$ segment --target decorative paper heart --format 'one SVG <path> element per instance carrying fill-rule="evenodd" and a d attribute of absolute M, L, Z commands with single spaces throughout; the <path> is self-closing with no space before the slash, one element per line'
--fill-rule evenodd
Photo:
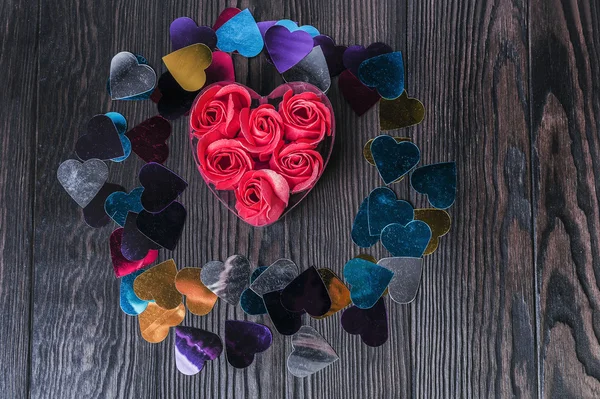
<path fill-rule="evenodd" d="M 371 151 L 374 161 L 379 173 L 385 184 L 390 184 L 396 181 L 405 175 L 417 165 L 420 159 L 420 152 L 418 147 L 413 143 L 408 141 L 398 142 L 390 136 L 383 135 L 375 138 L 371 146 Z"/>
<path fill-rule="evenodd" d="M 201 268 L 190 268 L 192 267 L 179 270 L 175 279 L 175 287 L 180 293 L 186 297 L 186 305 L 189 311 L 194 314 L 199 316 L 203 316 L 207 314 L 213 309 L 218 297 L 207 288 L 202 282 L 200 278 Z"/>
<path fill-rule="evenodd" d="M 390 130 L 408 127 L 421 123 L 424 118 L 425 113 L 425 109 L 422 103 L 418 99 L 410 98 L 405 90 L 401 96 L 394 100 L 390 100 L 382 99 L 380 103 L 379 114 L 380 126 L 381 130 Z"/>
<path fill-rule="evenodd" d="M 165 162 L 169 154 L 169 148 L 166 141 L 170 136 L 172 131 L 171 122 L 160 116 L 154 116 L 142 122 L 126 133 L 126 135 L 131 142 L 132 150 L 142 159 L 147 163 L 154 162 L 161 164 Z"/>
<path fill-rule="evenodd" d="M 247 321 L 225 320 L 225 341 L 227 361 L 235 368 L 245 368 L 251 365 L 254 360 L 254 354 L 266 351 L 272 345 L 272 334 L 270 329 L 264 325 Z"/>
<path fill-rule="evenodd" d="M 274 25 L 266 31 L 264 40 L 266 48 L 271 59 L 277 70 L 281 73 L 286 71 L 298 63 L 312 51 L 314 44 L 312 36 L 308 33 L 302 30 L 290 31 L 287 27 L 280 25 Z"/>
<path fill-rule="evenodd" d="M 384 247 L 395 257 L 413 257 L 418 258 L 422 257 L 424 252 L 427 247 L 432 235 L 430 227 L 426 223 L 419 220 L 415 220 L 405 225 L 394 223 L 387 226 L 381 231 L 381 241 Z"/>
<path fill-rule="evenodd" d="M 311 37 L 315 37 L 320 34 L 318 30 L 313 26 L 309 25 L 304 25 L 299 27 L 297 23 L 288 19 L 284 19 L 276 22 L 276 25 L 283 26 L 287 28 L 288 30 L 292 32 L 300 30 L 305 32 L 311 35 Z"/>
<path fill-rule="evenodd" d="M 420 285 L 423 267 L 423 258 L 403 257 L 382 258 L 377 264 L 395 273 L 389 285 L 389 294 L 392 300 L 401 304 L 408 304 L 414 300 Z"/>
<path fill-rule="evenodd" d="M 260 296 L 270 292 L 283 290 L 284 288 L 298 276 L 299 272 L 297 265 L 293 261 L 283 258 L 277 260 L 255 279 L 250 285 L 250 289 Z"/>
<path fill-rule="evenodd" d="M 160 212 L 175 200 L 187 187 L 187 183 L 179 176 L 169 169 L 158 163 L 150 162 L 145 165 L 140 169 L 139 176 L 139 180 L 144 189 L 141 198 L 141 203 L 146 211 L 154 213 Z"/>
<path fill-rule="evenodd" d="M 125 101 L 137 101 L 151 99 L 153 95 L 156 95 L 156 90 L 152 89 L 154 90 L 147 91 L 141 94 L 130 97 L 119 99 Z M 137 54 L 133 54 L 136 58 L 139 65 L 149 65 L 147 59 L 141 55 Z M 108 94 L 112 97 L 111 89 L 110 84 L 110 75 L 107 79 L 106 86 Z"/>
<path fill-rule="evenodd" d="M 300 330 L 292 337 L 292 351 L 287 360 L 287 367 L 291 374 L 301 378 L 309 376 L 330 365 L 339 359 L 333 348 L 329 344 L 315 329 L 309 326 L 302 326 Z"/>
<path fill-rule="evenodd" d="M 343 269 L 344 277 L 351 286 L 350 291 L 353 304 L 362 309 L 367 309 L 373 307 L 380 297 L 382 296 L 393 276 L 393 272 L 374 263 L 360 258 L 354 258 L 347 262 Z"/>
<path fill-rule="evenodd" d="M 133 54 L 129 52 L 120 52 L 114 56 L 111 62 L 109 78 L 111 98 L 114 100 L 119 100 L 126 99 L 147 93 L 153 91 L 156 84 L 156 72 L 148 65 L 138 63 L 138 58 Z"/>
<path fill-rule="evenodd" d="M 368 140 L 366 144 L 364 145 L 363 150 L 363 156 L 368 163 L 374 166 L 375 166 L 375 163 L 372 156 L 371 150 L 371 146 L 374 139 L 373 137 L 372 139 Z M 411 141 L 412 141 L 412 139 L 405 137 L 393 137 L 396 142 Z M 401 177 L 398 181 L 402 180 L 402 178 Z"/>
<path fill-rule="evenodd" d="M 110 183 L 105 183 L 96 195 L 83 210 L 84 219 L 87 225 L 94 228 L 99 228 L 107 225 L 111 219 L 105 210 L 104 205 L 107 198 L 114 193 L 125 191 L 125 188 L 119 185 Z"/>
<path fill-rule="evenodd" d="M 404 90 L 404 66 L 401 52 L 393 52 L 374 57 L 366 60 L 361 63 L 358 72 L 358 77 L 362 83 L 369 87 L 376 88 L 380 96 L 385 99 L 392 100 L 400 97 Z"/>
<path fill-rule="evenodd" d="M 317 87 L 323 92 L 326 93 L 329 89 L 331 85 L 331 78 L 328 69 L 326 59 L 320 46 L 314 46 L 308 55 L 295 65 L 281 75 L 286 82 L 304 82 L 312 84 Z"/>
<path fill-rule="evenodd" d="M 368 216 L 369 234 L 372 236 L 380 236 L 382 229 L 392 223 L 397 223 L 405 225 L 414 220 L 414 210 L 411 204 L 402 200 L 398 200 L 394 191 L 386 187 L 379 187 L 370 192 L 368 206 Z"/>
<path fill-rule="evenodd" d="M 120 283 L 120 306 L 123 312 L 129 315 L 135 316 L 140 314 L 145 311 L 149 302 L 151 301 L 142 300 L 136 295 L 133 289 L 133 285 L 135 278 L 145 271 L 143 270 L 138 270 L 130 274 L 122 277 Z"/>
<path fill-rule="evenodd" d="M 331 154 L 335 137 L 335 117 L 328 98 L 320 89 L 310 84 L 302 82 L 293 82 L 282 85 L 278 87 L 266 97 L 262 97 L 248 87 L 238 84 L 249 92 L 254 105 L 266 104 L 268 103 L 278 105 L 281 101 L 285 93 L 292 89 L 292 94 L 308 93 L 314 93 L 330 112 L 331 116 L 331 135 L 324 138 L 315 150 L 322 156 L 323 162 L 323 166 L 316 177 L 317 182 L 322 175 L 328 164 Z M 214 185 L 207 182 L 207 184 L 213 193 L 230 211 L 243 220 L 239 215 L 235 209 L 236 201 L 234 191 L 216 190 Z M 279 218 L 261 226 L 262 227 L 273 223 L 282 218 L 296 206 L 312 191 L 312 187 L 307 190 L 295 193 L 290 195 L 287 207 Z M 199 139 L 194 133 L 192 126 L 190 125 L 189 135 L 191 146 L 195 161 L 199 170 L 201 170 L 200 161 L 198 155 L 198 145 Z M 203 94 L 215 88 L 216 84 L 205 87 L 196 98 L 196 104 Z"/>
<path fill-rule="evenodd" d="M 108 195 L 104 204 L 104 209 L 107 215 L 119 225 L 124 227 L 128 212 L 140 213 L 143 209 L 141 202 L 141 196 L 143 191 L 143 187 L 134 188 L 130 193 L 118 192 Z"/>
<path fill-rule="evenodd" d="M 263 295 L 263 300 L 268 314 L 274 326 L 279 333 L 283 335 L 293 335 L 299 330 L 302 325 L 302 318 L 303 312 L 289 312 L 281 303 L 281 291 L 273 291 L 275 292 L 270 292 Z"/>
<path fill-rule="evenodd" d="M 312 316 L 323 316 L 331 309 L 331 299 L 324 283 L 315 267 L 310 267 L 298 276 L 283 289 L 281 296 L 282 305 L 287 309 L 293 312 L 306 312 Z"/>
<path fill-rule="evenodd" d="M 116 127 L 111 118 L 105 115 L 101 114 L 91 118 L 87 124 L 86 133 L 79 138 L 76 144 L 76 152 L 78 157 L 82 160 L 87 160 L 95 158 L 103 160 L 108 160 L 119 157 L 124 156 L 123 147 Z"/>
<path fill-rule="evenodd" d="M 104 115 L 110 118 L 117 129 L 123 150 L 124 155 L 120 157 L 112 158 L 111 161 L 116 162 L 122 162 L 128 158 L 131 152 L 131 143 L 129 139 L 125 134 L 127 130 L 127 122 L 125 118 L 122 114 L 115 112 L 109 112 Z"/>
<path fill-rule="evenodd" d="M 197 328 L 178 326 L 175 329 L 175 356 L 176 366 L 179 371 L 186 375 L 194 375 L 201 371 L 206 361 L 210 361 L 218 358 L 221 354 L 223 349 L 223 345 L 219 336 L 211 332 Z"/>
<path fill-rule="evenodd" d="M 170 72 L 166 71 L 159 78 L 157 90 L 160 90 L 161 94 L 157 107 L 159 114 L 165 118 L 170 120 L 174 120 L 188 113 L 198 92 L 189 92 L 183 89 L 172 76 Z M 208 81 L 208 68 L 206 71 Z"/>
<path fill-rule="evenodd" d="M 215 261 L 209 262 L 202 267 L 201 276 L 202 283 L 211 291 L 219 297 L 234 306 L 238 304 L 241 294 L 249 286 L 250 268 L 250 263 L 246 257 L 239 255 L 234 255 L 227 258 L 225 262 Z"/>
<path fill-rule="evenodd" d="M 411 185 L 415 191 L 427 195 L 429 203 L 434 207 L 440 209 L 446 209 L 453 205 L 456 197 L 456 186 L 457 174 L 455 161 L 424 166 L 416 169 L 411 176 Z"/>
<path fill-rule="evenodd" d="M 388 328 L 387 313 L 383 297 L 380 298 L 374 306 L 368 309 L 361 309 L 355 306 L 350 307 L 342 313 L 341 322 L 343 329 L 349 333 L 354 335 L 358 334 L 366 345 L 373 347 L 377 347 L 383 345 L 388 339 Z"/>
<path fill-rule="evenodd" d="M 347 48 L 346 46 L 338 46 L 331 37 L 324 35 L 318 35 L 313 38 L 314 46 L 320 46 L 325 57 L 330 75 L 332 77 L 337 76 L 343 72 L 346 68 L 343 62 L 343 55 Z"/>
<path fill-rule="evenodd" d="M 212 52 L 210 48 L 203 44 L 197 43 L 188 46 L 175 51 L 163 57 L 162 59 L 165 65 L 173 77 L 184 90 L 192 92 L 199 90 L 203 87 L 206 82 L 206 74 L 205 70 L 209 67 L 212 61 Z"/>
<path fill-rule="evenodd" d="M 153 249 L 157 250 L 161 248 L 161 247 L 150 240 L 138 230 L 136 221 L 139 214 L 129 212 L 123 229 L 121 245 L 121 252 L 125 258 L 131 261 L 135 261 L 140 260 L 146 257 L 149 251 Z"/>
<path fill-rule="evenodd" d="M 423 221 L 428 224 L 432 232 L 432 236 L 423 254 L 424 256 L 432 254 L 437 249 L 439 241 L 439 237 L 443 236 L 449 232 L 451 225 L 451 220 L 450 216 L 446 211 L 439 209 L 433 209 L 429 208 L 427 209 L 415 209 L 415 219 Z"/>
<path fill-rule="evenodd" d="M 139 231 L 149 239 L 158 245 L 169 250 L 173 251 L 176 247 L 184 227 L 187 213 L 184 207 L 181 203 L 175 201 L 158 213 L 151 213 L 145 210 L 140 213 L 136 220 L 136 224 Z"/>
<path fill-rule="evenodd" d="M 393 52 L 393 49 L 387 44 L 381 42 L 371 43 L 366 49 L 364 46 L 360 45 L 349 46 L 344 53 L 342 58 L 344 66 L 355 76 L 358 77 L 358 71 L 360 66 L 365 60 L 384 54 Z"/>
<path fill-rule="evenodd" d="M 257 25 L 262 36 L 264 41 L 265 34 L 268 29 L 273 26 L 278 22 L 276 21 L 260 21 L 262 22 L 257 22 Z M 267 56 L 268 61 L 270 61 L 270 59 L 268 59 L 268 53 Z"/>
<path fill-rule="evenodd" d="M 61 163 L 57 171 L 57 177 L 59 182 L 71 197 L 80 207 L 85 208 L 93 199 L 97 195 L 104 185 L 108 177 L 108 167 L 104 162 L 98 159 L 92 159 L 82 163 L 76 160 L 68 160 Z"/>
<path fill-rule="evenodd" d="M 371 236 L 369 233 L 369 223 L 368 225 L 369 217 L 368 207 L 369 201 L 369 197 L 366 197 L 362 202 L 357 213 L 353 223 L 351 235 L 353 242 L 358 246 L 363 248 L 367 248 L 372 246 L 379 241 L 379 235 L 375 236 Z"/>
<path fill-rule="evenodd" d="M 376 104 L 380 101 L 381 97 L 375 89 L 372 89 L 366 86 L 354 75 L 348 70 L 344 70 L 340 75 L 338 79 L 338 85 L 344 97 L 358 117 L 364 114 Z"/>
<path fill-rule="evenodd" d="M 178 307 L 171 309 L 164 309 L 153 302 L 149 302 L 146 310 L 138 316 L 141 334 L 144 339 L 151 343 L 158 343 L 164 340 L 168 335 L 170 327 L 173 327 L 181 324 L 185 317 L 185 307 L 182 302 Z"/>
<path fill-rule="evenodd" d="M 238 8 L 232 7 L 229 8 L 225 8 L 220 14 L 215 22 L 213 26 L 213 30 L 217 31 L 220 27 L 234 16 L 241 12 L 242 11 Z"/>
<path fill-rule="evenodd" d="M 264 44 L 262 36 L 254 18 L 249 10 L 245 9 L 231 17 L 221 26 L 216 28 L 217 42 L 217 46 L 221 51 L 230 52 L 237 51 L 243 56 L 248 58 L 256 56 L 262 51 Z"/>
<path fill-rule="evenodd" d="M 216 46 L 217 40 L 216 34 L 212 28 L 204 26 L 199 27 L 194 20 L 187 17 L 180 17 L 173 21 L 170 26 L 170 34 L 173 52 L 175 51 L 188 46 L 199 43 L 206 45 L 209 49 L 214 50 Z"/>
<path fill-rule="evenodd" d="M 119 228 L 114 230 L 110 237 L 109 243 L 110 247 L 111 258 L 115 274 L 117 278 L 125 276 L 145 267 L 154 262 L 158 256 L 158 251 L 154 250 L 149 251 L 147 256 L 143 259 L 138 261 L 130 261 L 123 256 L 121 251 L 121 247 L 123 228 Z"/>
<path fill-rule="evenodd" d="M 267 313 L 262 297 L 257 294 L 249 288 L 246 288 L 242 293 L 240 300 L 240 305 L 242 309 L 246 314 L 251 315 L 261 315 Z M 253 271 L 250 277 L 250 281 L 251 285 L 255 280 L 260 275 L 269 267 L 263 266 L 259 267 Z"/>
<path fill-rule="evenodd" d="M 176 309 L 182 302 L 182 296 L 175 286 L 175 280 L 177 273 L 177 267 L 172 258 L 144 271 L 135 280 L 133 285 L 135 294 L 141 299 L 149 301 L 154 300 L 157 305 L 164 309 Z"/>
<path fill-rule="evenodd" d="M 207 85 L 219 82 L 235 82 L 235 72 L 232 58 L 230 54 L 222 51 L 213 51 L 212 56 L 212 64 L 206 69 L 207 81 Z"/>
<path fill-rule="evenodd" d="M 331 306 L 328 312 L 322 316 L 310 316 L 316 319 L 323 319 L 336 313 L 340 310 L 351 304 L 350 290 L 346 286 L 333 271 L 327 268 L 320 268 L 318 272 L 326 287 L 331 301 Z"/>

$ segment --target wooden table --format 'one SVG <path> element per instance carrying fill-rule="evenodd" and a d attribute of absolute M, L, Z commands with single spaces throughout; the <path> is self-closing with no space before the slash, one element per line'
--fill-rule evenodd
<path fill-rule="evenodd" d="M 4 0 L 0 5 L 2 46 L 0 64 L 5 80 L 0 113 L 0 297 L 1 301 L 0 398 L 13 398 L 385 398 L 598 397 L 600 393 L 600 200 L 600 4 L 596 1 L 525 0 L 399 1 L 395 0 L 165 1 L 129 0 Z M 422 288 L 410 307 L 389 303 L 390 339 L 382 348 L 369 348 L 341 329 L 338 314 L 323 321 L 305 320 L 324 335 L 339 354 L 340 362 L 307 379 L 296 379 L 286 371 L 285 360 L 291 349 L 290 340 L 276 334 L 273 346 L 244 371 L 230 368 L 223 356 L 193 378 L 182 375 L 175 369 L 172 336 L 156 346 L 141 340 L 136 319 L 119 310 L 119 284 L 112 272 L 107 245 L 112 227 L 94 230 L 84 225 L 80 211 L 55 180 L 58 165 L 73 155 L 75 142 L 90 116 L 114 110 L 125 114 L 132 126 L 157 113 L 153 102 L 111 102 L 105 88 L 111 57 L 122 49 L 143 54 L 160 73 L 162 56 L 170 52 L 169 23 L 178 16 L 189 16 L 209 26 L 225 6 L 249 7 L 258 20 L 287 18 L 314 25 L 343 44 L 387 42 L 405 55 L 407 91 L 424 102 L 427 112 L 423 124 L 394 133 L 412 137 L 421 149 L 424 163 L 457 160 L 459 173 L 458 198 L 451 211 L 453 226 L 435 254 L 426 258 Z M 195 266 L 236 253 L 246 254 L 254 264 L 266 265 L 281 256 L 293 258 L 303 269 L 312 265 L 341 271 L 345 261 L 361 252 L 350 240 L 351 222 L 361 200 L 380 183 L 375 170 L 361 158 L 362 144 L 379 134 L 376 108 L 360 119 L 353 114 L 334 83 L 330 95 L 336 113 L 337 137 L 334 153 L 324 176 L 309 197 L 282 221 L 266 229 L 254 229 L 236 219 L 209 192 L 192 164 L 185 119 L 175 121 L 168 164 L 191 183 L 182 200 L 189 212 L 181 244 L 173 254 L 162 252 L 162 259 L 173 256 L 180 267 Z M 238 80 L 266 94 L 282 81 L 262 56 L 249 60 L 235 57 Z M 225 319 L 246 319 L 241 309 L 220 302 L 206 318 L 188 315 L 185 324 L 222 332 Z M 134 154 L 123 166 L 111 165 L 111 180 L 133 189 L 141 162 Z M 403 183 L 395 187 L 399 195 L 420 207 L 426 203 Z M 379 244 L 367 252 L 379 258 L 386 254 Z"/>

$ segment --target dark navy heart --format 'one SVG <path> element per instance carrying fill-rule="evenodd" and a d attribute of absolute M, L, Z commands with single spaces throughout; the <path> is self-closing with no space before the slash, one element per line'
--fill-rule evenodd
<path fill-rule="evenodd" d="M 407 141 L 396 142 L 396 140 L 390 136 L 382 135 L 375 138 L 371 145 L 371 151 L 374 162 L 381 177 L 386 185 L 393 183 L 405 175 L 417 165 L 420 160 L 420 153 L 419 149 L 414 143 Z"/>
<path fill-rule="evenodd" d="M 309 315 L 316 317 L 325 315 L 331 309 L 331 300 L 326 286 L 321 278 L 319 273 L 316 268 L 310 267 L 299 275 L 284 288 L 281 295 L 281 304 L 288 310 L 294 312 L 302 312 L 306 311 Z"/>
<path fill-rule="evenodd" d="M 313 36 L 314 46 L 320 46 L 322 50 L 326 60 L 330 76 L 332 77 L 337 76 L 343 72 L 346 68 L 343 62 L 343 55 L 347 48 L 346 46 L 336 45 L 334 41 L 331 37 L 324 35 L 319 35 L 314 37 Z"/>
<path fill-rule="evenodd" d="M 348 70 L 344 70 L 340 75 L 338 79 L 338 85 L 344 97 L 357 116 L 361 116 L 364 114 L 376 104 L 380 101 L 381 97 L 377 92 L 377 91 L 366 86 L 355 76 Z"/>
<path fill-rule="evenodd" d="M 254 359 L 255 354 L 266 351 L 272 344 L 272 334 L 270 329 L 264 325 L 247 321 L 225 320 L 225 343 L 227 360 L 229 364 L 236 368 L 245 368 L 251 365 Z"/>
<path fill-rule="evenodd" d="M 303 312 L 290 312 L 281 304 L 281 295 L 282 291 L 273 291 L 263 295 L 263 300 L 268 314 L 273 324 L 278 332 L 283 335 L 293 335 L 299 330 L 302 325 L 302 318 Z"/>
<path fill-rule="evenodd" d="M 381 241 L 384 247 L 395 257 L 413 257 L 418 258 L 422 257 L 425 250 L 431 238 L 432 234 L 431 230 L 428 224 L 419 220 L 415 220 L 405 225 L 395 223 L 387 226 L 382 230 L 381 237 Z"/>
<path fill-rule="evenodd" d="M 453 205 L 456 197 L 457 174 L 455 161 L 424 166 L 416 169 L 411 176 L 411 185 L 417 192 L 427 195 L 429 203 L 434 207 L 440 209 L 446 209 Z"/>
<path fill-rule="evenodd" d="M 353 242 L 358 246 L 364 248 L 370 247 L 379 241 L 379 236 L 371 236 L 369 233 L 369 224 L 368 209 L 369 197 L 366 197 L 362 202 L 353 223 L 351 235 Z"/>
<path fill-rule="evenodd" d="M 145 258 L 151 249 L 160 249 L 160 246 L 150 240 L 138 230 L 136 221 L 138 216 L 138 213 L 128 212 L 122 234 L 121 251 L 125 258 L 130 261 L 136 261 Z"/>
<path fill-rule="evenodd" d="M 138 216 L 136 222 L 139 231 L 149 239 L 158 245 L 172 251 L 176 246 L 183 230 L 187 213 L 185 209 L 181 203 L 175 201 L 158 213 L 153 213 L 143 210 Z"/>
<path fill-rule="evenodd" d="M 76 152 L 78 157 L 83 160 L 87 160 L 95 158 L 103 160 L 107 160 L 124 156 L 124 152 L 120 137 L 117 129 L 111 118 L 105 115 L 96 115 L 88 122 L 85 134 L 79 138 L 76 144 Z"/>
<path fill-rule="evenodd" d="M 262 297 L 257 294 L 249 288 L 246 288 L 242 293 L 240 300 L 240 305 L 242 309 L 246 314 L 251 315 L 261 315 L 267 313 Z M 252 284 L 256 279 L 259 276 L 269 267 L 263 266 L 259 267 L 253 271 L 250 277 L 250 283 Z"/>
<path fill-rule="evenodd" d="M 414 220 L 414 210 L 411 204 L 402 200 L 397 200 L 396 194 L 390 189 L 386 187 L 380 187 L 373 190 L 369 196 L 368 214 L 369 234 L 373 236 L 380 236 L 382 229 L 392 223 L 399 223 L 405 225 Z"/>
<path fill-rule="evenodd" d="M 209 49 L 214 50 L 216 46 L 217 40 L 215 32 L 212 28 L 204 26 L 198 26 L 192 19 L 185 17 L 180 17 L 173 21 L 170 26 L 170 34 L 172 46 L 172 50 L 175 51 L 188 46 L 199 43 L 205 44 Z"/>
<path fill-rule="evenodd" d="M 361 309 L 355 306 L 350 307 L 344 311 L 341 317 L 341 323 L 344 330 L 349 333 L 355 335 L 360 335 L 362 341 L 367 345 L 373 347 L 377 347 L 383 345 L 388 339 L 388 324 L 386 307 L 383 298 L 380 298 L 374 306 L 368 309 Z"/>
<path fill-rule="evenodd" d="M 112 194 L 116 192 L 124 192 L 125 188 L 119 185 L 110 183 L 105 183 L 96 195 L 83 210 L 84 219 L 87 225 L 94 228 L 100 228 L 107 225 L 111 219 L 105 210 L 104 205 L 107 198 Z"/>
<path fill-rule="evenodd" d="M 141 202 L 141 196 L 143 191 L 143 187 L 134 188 L 130 193 L 121 192 L 117 192 L 109 195 L 106 199 L 104 205 L 104 209 L 107 215 L 119 225 L 124 226 L 128 212 L 140 213 L 143 209 Z"/>
<path fill-rule="evenodd" d="M 343 61 L 344 65 L 353 75 L 358 77 L 358 71 L 360 66 L 365 60 L 384 54 L 391 53 L 393 50 L 388 44 L 377 42 L 370 45 L 366 48 L 360 45 L 349 46 L 343 54 Z"/>
<path fill-rule="evenodd" d="M 164 163 L 168 157 L 169 153 L 169 148 L 166 141 L 170 136 L 172 130 L 171 123 L 166 119 L 160 116 L 154 116 L 142 122 L 126 133 L 127 138 L 130 140 L 132 150 L 142 159 L 146 162 Z"/>
<path fill-rule="evenodd" d="M 179 176 L 169 169 L 158 163 L 150 162 L 141 168 L 139 174 L 139 180 L 144 189 L 141 198 L 142 205 L 146 211 L 153 213 L 160 212 L 173 202 L 186 189 L 188 184 Z"/>
<path fill-rule="evenodd" d="M 390 282 L 393 277 L 393 272 L 370 261 L 360 258 L 354 258 L 346 263 L 343 272 L 345 280 L 351 285 L 350 292 L 352 301 L 354 305 L 362 309 L 366 309 L 372 307 L 384 293 Z"/>
<path fill-rule="evenodd" d="M 392 100 L 401 96 L 404 91 L 404 66 L 401 52 L 393 52 L 374 57 L 364 61 L 360 66 L 358 72 L 358 77 L 362 83 L 369 87 L 376 88 L 379 94 L 385 99 Z"/>

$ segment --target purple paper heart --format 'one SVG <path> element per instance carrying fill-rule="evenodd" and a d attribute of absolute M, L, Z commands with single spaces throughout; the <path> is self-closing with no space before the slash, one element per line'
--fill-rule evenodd
<path fill-rule="evenodd" d="M 145 258 L 151 249 L 160 249 L 160 246 L 150 240 L 138 230 L 136 220 L 139 214 L 132 212 L 128 212 L 122 235 L 121 247 L 121 251 L 124 257 L 130 261 L 136 261 Z"/>
<path fill-rule="evenodd" d="M 160 212 L 170 204 L 186 189 L 188 184 L 179 176 L 169 169 L 158 163 L 150 162 L 141 168 L 139 174 L 139 180 L 144 189 L 141 198 L 142 205 L 146 211 L 153 213 Z"/>
<path fill-rule="evenodd" d="M 347 48 L 346 46 L 338 46 L 331 37 L 324 35 L 318 35 L 313 38 L 314 42 L 314 46 L 320 46 L 326 59 L 330 75 L 332 77 L 336 76 L 343 72 L 346 68 L 343 62 L 343 56 Z"/>
<path fill-rule="evenodd" d="M 194 375 L 201 371 L 206 361 L 210 361 L 218 358 L 221 354 L 223 349 L 223 345 L 219 336 L 211 332 L 197 328 L 177 326 L 175 329 L 175 355 L 176 365 L 179 371 L 186 375 Z"/>
<path fill-rule="evenodd" d="M 247 321 L 225 320 L 225 337 L 226 353 L 229 364 L 236 368 L 245 368 L 252 364 L 255 354 L 266 350 L 272 345 L 272 334 L 270 329 L 264 325 Z"/>
<path fill-rule="evenodd" d="M 257 23 L 259 30 L 264 41 L 266 31 L 277 23 L 277 21 L 262 21 Z"/>
<path fill-rule="evenodd" d="M 204 26 L 199 27 L 192 19 L 185 17 L 174 19 L 170 26 L 170 34 L 173 51 L 195 44 L 200 43 L 204 44 L 212 50 L 216 48 L 217 39 L 215 31 L 212 28 Z"/>
<path fill-rule="evenodd" d="M 368 309 L 361 309 L 355 306 L 350 307 L 344 311 L 341 317 L 341 322 L 343 329 L 349 333 L 354 335 L 358 334 L 366 345 L 373 347 L 380 346 L 386 342 L 388 338 L 388 325 L 386 307 L 382 296 L 373 307 Z"/>
<path fill-rule="evenodd" d="M 358 76 L 358 70 L 361 63 L 366 60 L 374 57 L 380 55 L 393 52 L 393 49 L 387 44 L 381 42 L 377 42 L 370 45 L 366 48 L 360 45 L 349 46 L 343 54 L 343 62 L 345 66 L 354 76 Z"/>
<path fill-rule="evenodd" d="M 151 213 L 145 210 L 140 213 L 136 220 L 136 224 L 139 231 L 145 236 L 153 242 L 171 251 L 175 249 L 182 232 L 187 214 L 186 210 L 181 203 L 175 201 L 158 213 Z"/>
<path fill-rule="evenodd" d="M 313 39 L 309 33 L 301 30 L 290 32 L 286 27 L 279 25 L 275 25 L 266 30 L 265 37 L 265 44 L 270 57 L 277 70 L 282 73 L 290 69 L 299 62 L 311 52 L 314 46 Z"/>
<path fill-rule="evenodd" d="M 273 324 L 278 332 L 283 335 L 293 335 L 302 327 L 302 316 L 305 312 L 291 312 L 284 307 L 281 302 L 281 295 L 282 291 L 273 291 L 275 292 L 270 292 L 263 295 L 263 301 L 268 314 Z"/>
<path fill-rule="evenodd" d="M 299 275 L 286 286 L 282 292 L 281 297 L 281 302 L 284 307 L 290 311 L 295 312 L 301 312 L 305 311 L 310 315 L 314 317 L 322 316 L 330 310 L 331 306 L 331 299 L 325 285 L 316 268 L 311 267 Z"/>

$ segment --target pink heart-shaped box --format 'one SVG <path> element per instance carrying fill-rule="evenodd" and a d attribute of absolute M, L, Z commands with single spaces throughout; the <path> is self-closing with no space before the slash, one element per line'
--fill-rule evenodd
<path fill-rule="evenodd" d="M 194 112 L 199 101 L 206 92 L 217 86 L 222 87 L 230 85 L 235 85 L 247 90 L 250 95 L 252 109 L 264 104 L 272 104 L 277 111 L 285 93 L 291 90 L 293 95 L 304 93 L 314 93 L 329 112 L 330 118 L 330 135 L 326 134 L 314 149 L 320 154 L 323 160 L 322 167 L 317 176 L 315 182 L 319 180 L 329 161 L 332 152 L 335 136 L 335 119 L 332 107 L 327 96 L 315 86 L 304 82 L 292 82 L 281 85 L 274 90 L 267 96 L 261 96 L 253 90 L 239 83 L 219 82 L 208 86 L 199 93 L 193 104 L 190 119 L 190 140 L 195 162 L 203 179 L 216 197 L 233 213 L 245 222 L 255 226 L 266 226 L 274 223 L 286 214 L 303 200 L 313 188 L 315 184 L 310 185 L 306 190 L 295 193 L 290 193 L 288 204 L 278 218 L 274 220 L 269 220 L 263 223 L 252 223 L 239 214 L 236 208 L 236 197 L 233 189 L 227 190 L 217 190 L 215 185 L 209 182 L 202 171 L 201 160 L 198 153 L 198 144 L 200 140 L 195 132 L 193 124 Z M 256 160 L 254 170 L 269 169 L 268 162 Z M 284 146 L 291 143 L 284 141 Z M 233 139 L 237 139 L 238 132 Z"/>

